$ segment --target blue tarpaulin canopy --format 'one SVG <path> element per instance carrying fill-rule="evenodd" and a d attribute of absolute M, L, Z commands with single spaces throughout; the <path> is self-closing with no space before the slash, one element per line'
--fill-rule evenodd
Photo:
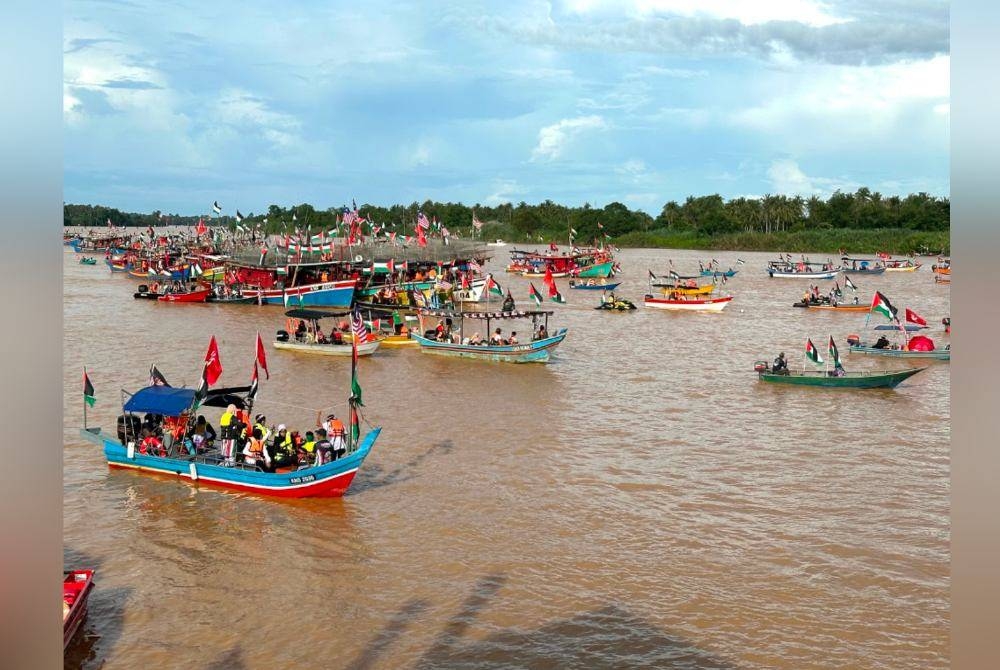
<path fill-rule="evenodd" d="M 177 388 L 166 386 L 149 386 L 134 393 L 124 406 L 125 412 L 136 412 L 160 414 L 166 416 L 178 416 L 185 410 L 189 409 L 193 403 L 195 389 L 189 388 Z"/>
<path fill-rule="evenodd" d="M 178 416 L 193 405 L 195 389 L 157 385 L 141 389 L 131 396 L 124 406 L 125 412 L 155 413 L 165 416 Z M 202 406 L 221 407 L 233 404 L 242 409 L 246 407 L 246 401 L 244 397 L 250 390 L 249 385 L 240 387 L 229 387 L 210 390 L 203 402 Z"/>

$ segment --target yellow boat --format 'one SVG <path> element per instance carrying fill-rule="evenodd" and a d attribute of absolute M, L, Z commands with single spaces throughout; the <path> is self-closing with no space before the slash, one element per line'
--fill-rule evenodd
<path fill-rule="evenodd" d="M 661 286 L 660 288 L 662 295 L 668 295 L 675 292 L 681 295 L 709 295 L 713 293 L 715 289 L 715 284 L 707 284 L 693 287 L 687 286 L 679 286 L 675 288 L 674 286 Z"/>
<path fill-rule="evenodd" d="M 398 347 L 417 346 L 418 342 L 410 337 L 409 334 L 397 335 L 384 335 L 380 334 L 376 336 L 376 340 L 380 342 L 383 347 Z M 353 334 L 349 333 L 343 333 L 343 341 L 348 343 L 353 341 Z"/>

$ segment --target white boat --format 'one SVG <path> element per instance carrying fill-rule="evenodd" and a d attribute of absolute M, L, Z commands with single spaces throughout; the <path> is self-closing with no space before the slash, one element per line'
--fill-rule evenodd
<path fill-rule="evenodd" d="M 649 294 L 644 296 L 644 307 L 670 310 L 720 312 L 726 307 L 733 298 L 729 296 L 710 298 L 686 298 L 682 296 L 678 298 L 662 297 L 656 297 Z"/>
<path fill-rule="evenodd" d="M 452 301 L 456 303 L 472 303 L 485 302 L 489 296 L 485 290 L 486 278 L 480 278 L 472 281 L 468 289 L 456 288 L 452 290 Z"/>
<path fill-rule="evenodd" d="M 500 247 L 507 246 L 507 243 L 505 242 L 501 239 L 496 239 L 495 241 L 487 243 L 487 246 L 496 247 Z"/>
<path fill-rule="evenodd" d="M 350 334 L 341 334 L 342 343 L 318 343 L 311 341 L 313 334 L 319 332 L 319 321 L 325 318 L 348 316 L 350 312 L 328 312 L 316 310 L 299 308 L 284 312 L 289 319 L 286 323 L 286 329 L 277 331 L 277 335 L 273 345 L 275 349 L 322 355 L 339 356 L 352 356 L 354 347 L 352 341 L 354 337 Z M 358 356 L 372 355 L 381 345 L 381 339 L 373 339 L 357 345 Z M 296 321 L 309 321 L 309 326 L 304 337 L 298 339 L 293 332 L 289 332 Z"/>

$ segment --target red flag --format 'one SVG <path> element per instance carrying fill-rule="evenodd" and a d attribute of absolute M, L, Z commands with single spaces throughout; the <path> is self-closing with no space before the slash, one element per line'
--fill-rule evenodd
<path fill-rule="evenodd" d="M 207 232 L 207 228 L 204 223 L 200 217 L 198 224 L 196 228 L 196 234 L 199 236 L 203 235 Z"/>
<path fill-rule="evenodd" d="M 265 372 L 266 378 L 269 379 L 269 373 L 266 358 L 265 348 L 258 330 L 257 335 L 255 364 L 258 364 Z"/>
<path fill-rule="evenodd" d="M 546 264 L 546 268 L 545 275 L 543 281 L 546 285 L 550 287 L 550 296 L 551 294 L 551 289 L 553 289 L 555 285 L 554 278 L 551 269 L 550 265 Z"/>
<path fill-rule="evenodd" d="M 926 320 L 922 317 L 908 308 L 905 308 L 905 318 L 907 322 L 913 323 L 922 326 L 927 326 Z"/>
<path fill-rule="evenodd" d="M 210 341 L 205 360 L 204 374 L 203 377 L 208 386 L 213 385 L 221 375 L 223 371 L 216 340 L 213 334 Z"/>

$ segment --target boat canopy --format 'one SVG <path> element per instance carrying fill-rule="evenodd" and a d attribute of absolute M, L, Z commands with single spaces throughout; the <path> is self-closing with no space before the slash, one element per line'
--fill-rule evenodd
<path fill-rule="evenodd" d="M 154 413 L 170 417 L 178 416 L 191 407 L 194 401 L 195 389 L 183 387 L 179 388 L 157 385 L 141 389 L 131 396 L 122 409 L 126 412 Z M 250 386 L 222 388 L 209 391 L 202 406 L 223 407 L 233 404 L 240 408 L 246 407 L 242 395 L 250 391 Z"/>
<path fill-rule="evenodd" d="M 344 311 L 328 311 L 305 309 L 292 309 L 285 312 L 286 317 L 309 320 L 317 320 L 330 317 L 341 317 L 350 314 L 350 312 Z"/>
<path fill-rule="evenodd" d="M 487 312 L 457 312 L 446 310 L 420 309 L 419 311 L 422 315 L 447 318 L 498 319 L 506 319 L 525 318 L 535 316 L 550 316 L 555 314 L 555 311 L 535 310 L 523 310 Z"/>

